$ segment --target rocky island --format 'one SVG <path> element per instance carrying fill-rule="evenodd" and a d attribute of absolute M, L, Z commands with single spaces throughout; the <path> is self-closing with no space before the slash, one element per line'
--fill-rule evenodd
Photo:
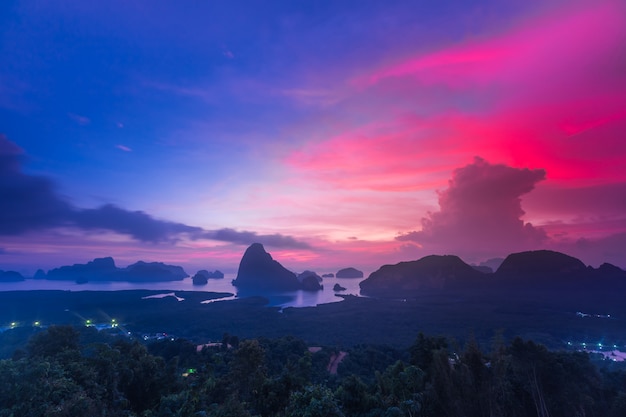
<path fill-rule="evenodd" d="M 310 291 L 317 291 L 323 289 L 322 282 L 322 277 L 312 271 L 306 270 L 297 276 L 300 282 L 303 290 Z"/>
<path fill-rule="evenodd" d="M 43 274 L 37 271 L 37 279 L 64 280 L 71 280 L 79 282 L 94 281 L 117 281 L 140 282 L 158 282 L 182 280 L 188 276 L 181 266 L 168 265 L 161 262 L 147 262 L 139 261 L 124 268 L 120 268 L 116 266 L 113 258 L 109 257 L 97 258 L 85 264 L 76 264 L 69 266 L 64 266 L 50 270 L 47 274 Z"/>
<path fill-rule="evenodd" d="M 339 278 L 363 278 L 364 275 L 363 272 L 352 267 L 348 267 L 340 270 L 336 273 L 336 277 Z"/>
<path fill-rule="evenodd" d="M 193 285 L 206 285 L 209 279 L 223 279 L 224 275 L 221 271 L 217 270 L 212 272 L 205 270 L 200 270 L 192 277 Z"/>
<path fill-rule="evenodd" d="M 240 289 L 248 291 L 290 291 L 304 289 L 307 284 L 299 280 L 295 273 L 288 270 L 275 260 L 265 250 L 262 244 L 255 243 L 247 248 L 240 262 L 236 279 L 232 283 Z M 321 289 L 320 285 L 317 289 Z"/>
<path fill-rule="evenodd" d="M 25 278 L 18 272 L 14 271 L 4 271 L 0 270 L 0 282 L 13 282 L 24 281 Z"/>

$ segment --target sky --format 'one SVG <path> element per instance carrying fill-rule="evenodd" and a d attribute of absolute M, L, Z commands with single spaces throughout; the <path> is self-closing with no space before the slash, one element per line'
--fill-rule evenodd
<path fill-rule="evenodd" d="M 138 261 L 160 261 L 184 266 L 189 274 L 200 268 L 235 271 L 246 246 L 259 241 L 282 264 L 295 271 L 310 269 L 325 272 L 352 265 L 366 271 L 432 254 L 455 254 L 471 264 L 525 250 L 550 249 L 570 254 L 595 267 L 606 261 L 626 269 L 626 3 L 620 0 L 484 1 L 216 1 L 111 0 L 106 2 L 6 0 L 0 4 L 0 267 L 26 273 L 113 255 L 119 267 Z"/>

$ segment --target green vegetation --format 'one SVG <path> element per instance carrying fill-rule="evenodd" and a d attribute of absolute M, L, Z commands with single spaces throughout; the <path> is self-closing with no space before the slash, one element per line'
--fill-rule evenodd
<path fill-rule="evenodd" d="M 165 339 L 145 345 L 121 336 L 109 336 L 91 327 L 52 326 L 33 335 L 25 346 L 8 359 L 0 360 L 0 416 L 181 416 L 356 416 L 541 416 L 626 416 L 626 370 L 596 367 L 586 353 L 550 351 L 541 345 L 517 338 L 507 345 L 498 341 L 486 354 L 471 337 L 461 349 L 451 340 L 419 334 L 407 349 L 399 349 L 387 346 L 359 345 L 349 348 L 335 375 L 328 372 L 329 361 L 339 353 L 335 347 L 309 348 L 305 342 L 295 337 L 243 339 L 225 333 L 221 343 L 198 350 L 195 344 L 183 339 Z"/>

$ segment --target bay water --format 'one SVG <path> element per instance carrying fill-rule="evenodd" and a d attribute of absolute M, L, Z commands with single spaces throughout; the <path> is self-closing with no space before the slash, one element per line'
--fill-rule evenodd
<path fill-rule="evenodd" d="M 251 292 L 240 292 L 232 283 L 235 274 L 226 274 L 224 279 L 210 279 L 206 285 L 194 285 L 190 277 L 177 281 L 155 282 L 94 281 L 81 284 L 71 281 L 39 279 L 28 279 L 17 282 L 0 282 L 0 291 L 58 290 L 73 291 L 116 291 L 141 289 L 146 290 L 163 291 L 163 294 L 180 291 L 215 292 L 226 292 L 234 294 L 239 298 L 256 295 L 260 295 L 267 298 L 270 306 L 289 307 L 307 307 L 342 301 L 344 299 L 336 295 L 351 295 L 360 296 L 359 283 L 364 279 L 344 278 L 323 278 L 323 289 L 319 291 L 292 291 L 267 293 Z M 336 283 L 347 289 L 344 291 L 335 292 L 333 288 Z"/>

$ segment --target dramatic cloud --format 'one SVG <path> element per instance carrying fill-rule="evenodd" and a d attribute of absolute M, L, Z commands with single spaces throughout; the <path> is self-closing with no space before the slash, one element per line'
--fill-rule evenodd
<path fill-rule="evenodd" d="M 545 232 L 522 220 L 521 196 L 531 191 L 537 182 L 545 179 L 545 172 L 541 170 L 519 169 L 501 165 L 490 164 L 478 156 L 473 163 L 454 171 L 447 189 L 439 193 L 440 211 L 432 213 L 421 220 L 422 229 L 398 236 L 397 239 L 403 241 L 414 241 L 425 248 L 452 253 L 470 253 L 474 255 L 501 253 L 505 254 L 516 250 L 536 248 L 546 240 Z"/>
<path fill-rule="evenodd" d="M 0 51 L 10 66 L 0 69 L 0 105 L 7 134 L 23 137 L 19 142 L 34 158 L 22 169 L 22 151 L 6 141 L 2 142 L 0 190 L 0 246 L 7 248 L 2 262 L 18 253 L 38 254 L 36 259 L 109 254 L 128 259 L 139 253 L 179 263 L 221 257 L 220 267 L 237 264 L 242 246 L 259 240 L 306 269 L 319 265 L 384 264 L 436 253 L 478 253 L 477 262 L 535 245 L 580 255 L 586 263 L 618 256 L 626 229 L 626 59 L 626 2 L 622 0 L 549 0 L 545 2 L 435 2 L 328 2 L 303 11 L 282 1 L 271 6 L 183 8 L 141 0 L 117 8 L 93 2 L 58 2 L 7 8 L 7 30 L 0 31 Z M 92 206 L 93 193 L 115 197 Z M 498 165 L 471 163 L 475 154 Z M 70 27 L 49 22 L 73 22 Z M 103 47 L 92 48 L 93 38 Z M 546 169 L 544 174 L 525 167 Z"/>
<path fill-rule="evenodd" d="M 202 228 L 164 220 L 157 219 L 142 211 L 130 211 L 111 204 L 106 204 L 98 208 L 88 209 L 77 208 L 62 198 L 56 191 L 53 183 L 45 177 L 35 176 L 23 173 L 21 165 L 24 152 L 4 136 L 0 136 L 0 235 L 18 235 L 28 232 L 60 227 L 72 227 L 84 230 L 106 230 L 126 235 L 143 242 L 174 242 L 184 237 L 194 240 L 207 239 L 247 245 L 256 242 L 280 248 L 306 249 L 310 246 L 292 237 L 279 234 L 263 235 L 248 231 L 238 231 L 231 229 L 206 230 Z"/>
<path fill-rule="evenodd" d="M 592 3 L 582 1 L 543 7 L 498 28 L 487 17 L 482 32 L 440 44 L 416 42 L 410 52 L 364 67 L 343 85 L 341 99 L 332 105 L 332 118 L 325 112 L 308 131 L 311 139 L 290 151 L 283 161 L 292 169 L 294 182 L 348 194 L 363 190 L 371 191 L 371 201 L 362 203 L 362 214 L 381 201 L 381 195 L 414 195 L 427 209 L 414 209 L 414 218 L 425 217 L 419 225 L 400 225 L 391 232 L 417 230 L 400 236 L 398 240 L 422 247 L 421 253 L 456 253 L 477 256 L 478 260 L 505 255 L 512 251 L 547 247 L 571 252 L 579 238 L 595 251 L 586 251 L 585 262 L 596 261 L 611 251 L 607 238 L 626 231 L 624 188 L 626 182 L 624 134 L 626 127 L 626 63 L 623 52 L 626 39 L 626 2 L 602 0 Z M 436 211 L 432 190 L 445 188 L 450 172 L 477 154 L 506 165 L 492 165 L 482 161 L 456 171 L 448 189 L 439 194 L 440 211 L 424 216 L 426 210 Z M 355 229 L 347 233 L 361 236 L 368 228 Z M 527 170 L 523 167 L 542 167 L 548 172 Z M 393 218 L 410 219 L 406 215 L 394 212 Z M 540 182 L 537 190 L 524 197 Z"/>

